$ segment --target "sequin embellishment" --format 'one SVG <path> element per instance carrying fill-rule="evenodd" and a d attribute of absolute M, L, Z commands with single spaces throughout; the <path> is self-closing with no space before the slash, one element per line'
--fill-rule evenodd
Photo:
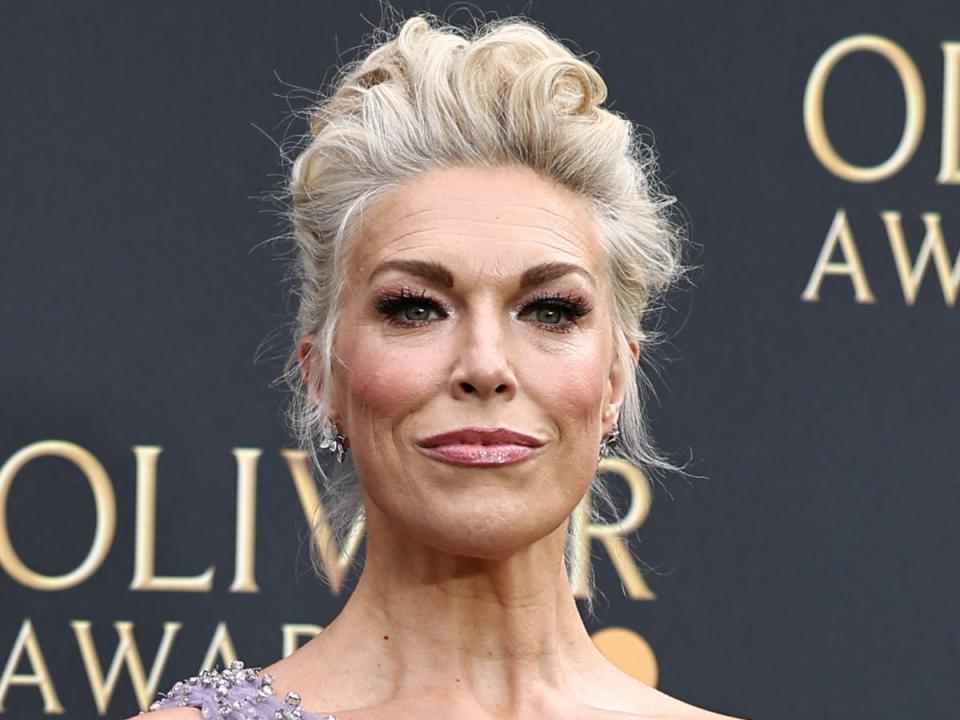
<path fill-rule="evenodd" d="M 272 675 L 268 673 L 258 677 L 259 668 L 244 668 L 244 662 L 236 659 L 225 670 L 201 670 L 200 674 L 175 683 L 168 693 L 158 693 L 161 697 L 149 706 L 150 711 L 173 706 L 199 707 L 203 720 L 337 720 L 333 714 L 316 715 L 309 713 L 300 706 L 301 698 L 296 692 L 289 691 L 282 701 L 275 694 Z M 140 715 L 147 714 L 141 710 Z"/>

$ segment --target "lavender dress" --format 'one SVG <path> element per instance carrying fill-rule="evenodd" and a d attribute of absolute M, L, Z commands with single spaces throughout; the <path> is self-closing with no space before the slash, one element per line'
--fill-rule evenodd
<path fill-rule="evenodd" d="M 300 706 L 300 696 L 291 690 L 282 701 L 277 697 L 272 686 L 273 678 L 270 674 L 258 675 L 259 668 L 244 668 L 244 661 L 236 660 L 231 663 L 229 668 L 219 671 L 215 668 L 211 671 L 201 670 L 199 675 L 175 683 L 168 693 L 160 693 L 161 697 L 149 706 L 150 711 L 168 707 L 183 706 L 199 708 L 203 720 L 337 720 L 333 714 L 313 714 Z"/>

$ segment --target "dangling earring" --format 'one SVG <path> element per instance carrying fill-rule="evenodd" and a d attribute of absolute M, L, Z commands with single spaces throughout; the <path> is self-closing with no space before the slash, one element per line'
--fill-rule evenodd
<path fill-rule="evenodd" d="M 321 436 L 320 447 L 327 450 L 336 457 L 337 463 L 342 463 L 346 453 L 346 438 L 340 431 L 339 426 L 332 422 L 327 422 L 323 428 Z"/>
<path fill-rule="evenodd" d="M 620 433 L 618 423 L 615 422 L 610 431 L 603 441 L 600 448 L 600 458 L 608 457 L 612 454 L 613 446 L 619 437 Z"/>

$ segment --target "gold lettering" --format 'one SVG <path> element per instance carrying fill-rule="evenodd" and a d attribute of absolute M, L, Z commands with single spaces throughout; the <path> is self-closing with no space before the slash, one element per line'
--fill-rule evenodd
<path fill-rule="evenodd" d="M 600 464 L 600 470 L 615 473 L 624 479 L 630 489 L 630 505 L 624 517 L 613 523 L 590 523 L 591 503 L 589 492 L 580 502 L 571 517 L 573 542 L 572 564 L 570 578 L 575 597 L 586 598 L 590 596 L 588 581 L 591 571 L 590 545 L 594 539 L 599 539 L 609 555 L 618 574 L 630 598 L 649 600 L 656 597 L 644 581 L 623 537 L 637 530 L 648 515 L 652 500 L 652 494 L 648 482 L 639 469 L 632 464 L 620 458 L 604 458 Z"/>
<path fill-rule="evenodd" d="M 838 209 L 835 215 L 808 283 L 801 296 L 803 301 L 820 301 L 820 288 L 824 276 L 829 274 L 850 276 L 854 286 L 856 301 L 860 303 L 872 303 L 877 302 L 871 290 L 844 209 Z M 830 263 L 830 259 L 838 242 L 845 260 L 844 262 Z"/>
<path fill-rule="evenodd" d="M 109 551 L 116 529 L 116 503 L 110 479 L 105 469 L 95 456 L 80 446 L 66 441 L 49 440 L 34 443 L 23 448 L 10 457 L 0 470 L 0 564 L 13 579 L 32 589 L 47 591 L 62 590 L 81 584 L 99 568 Z M 49 576 L 41 574 L 27 567 L 16 552 L 9 534 L 7 522 L 7 499 L 14 478 L 25 465 L 34 459 L 51 456 L 66 459 L 78 467 L 86 479 L 94 496 L 96 511 L 96 528 L 93 542 L 87 556 L 80 565 L 70 572 L 59 576 Z"/>
<path fill-rule="evenodd" d="M 884 211 L 881 215 L 886 228 L 906 303 L 910 306 L 914 304 L 926 269 L 932 255 L 946 305 L 954 307 L 960 287 L 960 252 L 951 270 L 950 259 L 945 244 L 940 222 L 940 215 L 932 212 L 921 214 L 927 231 L 915 262 L 911 262 L 910 255 L 904 238 L 901 213 L 894 211 Z"/>
<path fill-rule="evenodd" d="M 925 91 L 920 73 L 909 55 L 895 42 L 878 35 L 860 34 L 843 39 L 831 46 L 818 60 L 809 77 L 804 96 L 803 107 L 804 127 L 809 144 L 818 160 L 832 173 L 848 181 L 863 183 L 880 181 L 897 173 L 912 157 L 922 137 L 925 115 Z M 900 79 L 904 93 L 906 113 L 903 133 L 896 149 L 884 162 L 872 167 L 856 166 L 843 159 L 835 150 L 828 136 L 823 111 L 823 98 L 829 76 L 837 64 L 850 54 L 863 51 L 878 53 L 894 67 Z"/>
<path fill-rule="evenodd" d="M 363 518 L 358 519 L 351 528 L 343 549 L 338 549 L 333 539 L 333 533 L 327 521 L 323 504 L 308 466 L 306 453 L 301 450 L 285 450 L 281 451 L 291 473 L 304 514 L 311 526 L 316 528 L 313 540 L 328 578 L 331 590 L 334 595 L 339 594 L 346 572 L 352 563 L 363 536 L 365 524 Z M 314 516 L 318 520 L 313 524 Z"/>
<path fill-rule="evenodd" d="M 130 585 L 131 590 L 198 592 L 209 592 L 212 588 L 215 566 L 211 565 L 202 575 L 187 577 L 155 575 L 156 535 L 156 474 L 157 460 L 162 448 L 155 446 L 134 446 L 133 450 L 136 458 L 137 477 L 136 526 L 135 545 L 134 576 Z"/>
<path fill-rule="evenodd" d="M 316 636 L 322 631 L 323 627 L 319 625 L 311 624 L 284 624 L 282 627 L 283 649 L 283 653 L 282 657 L 287 657 L 297 650 L 300 646 L 300 640 L 304 637 L 311 638 Z"/>
<path fill-rule="evenodd" d="M 208 670 L 212 670 L 218 656 L 222 659 L 222 667 L 229 667 L 230 663 L 237 659 L 237 654 L 231 637 L 228 628 L 224 622 L 220 622 L 217 626 L 210 644 L 206 653 L 201 668 Z"/>
<path fill-rule="evenodd" d="M 91 622 L 86 620 L 75 620 L 70 622 L 76 638 L 96 706 L 100 715 L 104 715 L 112 698 L 122 665 L 126 665 L 140 708 L 144 711 L 154 696 L 175 637 L 183 624 L 176 622 L 165 622 L 163 637 L 152 665 L 149 677 L 145 676 L 143 664 L 133 632 L 134 626 L 131 621 L 115 621 L 114 626 L 119 640 L 105 679 L 102 668 L 91 633 Z"/>
<path fill-rule="evenodd" d="M 14 685 L 38 686 L 44 703 L 44 714 L 64 714 L 64 709 L 57 695 L 54 684 L 30 619 L 26 617 L 22 624 L 0 679 L 0 714 L 4 714 L 4 703 L 8 689 Z M 29 674 L 14 674 L 25 649 L 34 672 Z"/>
<path fill-rule="evenodd" d="M 941 166 L 936 181 L 941 184 L 960 184 L 960 42 L 943 42 L 942 46 L 944 58 L 943 118 L 942 137 Z"/>
<path fill-rule="evenodd" d="M 255 561 L 257 464 L 262 450 L 253 448 L 237 448 L 232 451 L 236 459 L 237 471 L 236 535 L 235 542 L 235 576 L 230 588 L 230 592 L 260 592 L 255 577 Z"/>

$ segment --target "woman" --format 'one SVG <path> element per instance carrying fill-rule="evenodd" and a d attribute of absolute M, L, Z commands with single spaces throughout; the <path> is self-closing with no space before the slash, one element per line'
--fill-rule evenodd
<path fill-rule="evenodd" d="M 638 362 L 654 338 L 640 327 L 655 299 L 683 274 L 681 235 L 663 212 L 673 199 L 655 194 L 652 155 L 636 143 L 630 122 L 600 107 L 607 90 L 597 71 L 528 21 L 510 18 L 483 25 L 469 38 L 430 15 L 414 17 L 344 74 L 332 95 L 313 112 L 310 143 L 293 164 L 290 183 L 291 220 L 298 247 L 299 338 L 286 370 L 296 390 L 290 418 L 325 481 L 335 539 L 342 543 L 357 516 L 366 524 L 366 556 L 360 580 L 341 613 L 319 636 L 262 671 L 241 664 L 179 683 L 150 709 L 157 720 L 209 717 L 334 717 L 338 720 L 518 718 L 725 718 L 668 696 L 617 670 L 594 646 L 579 615 L 564 563 L 571 512 L 588 491 L 605 498 L 597 473 L 598 456 L 619 435 L 618 453 L 650 472 L 673 467 L 655 451 L 646 433 L 639 390 Z M 334 472 L 319 455 L 326 448 L 334 452 Z"/>

